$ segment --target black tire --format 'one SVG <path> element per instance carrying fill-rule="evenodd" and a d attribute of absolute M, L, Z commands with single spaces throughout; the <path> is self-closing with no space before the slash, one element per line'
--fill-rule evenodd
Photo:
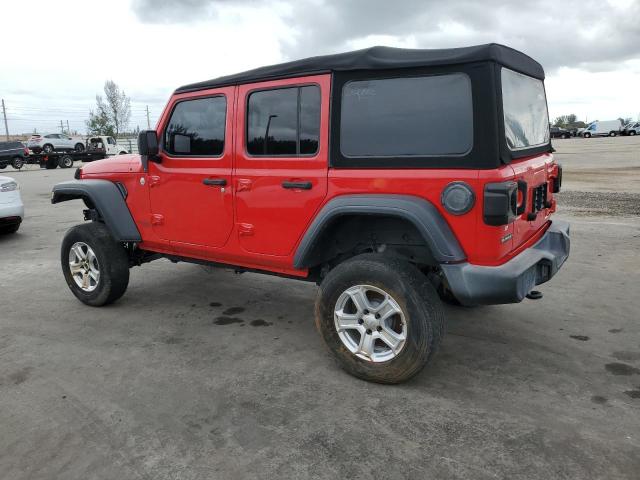
<path fill-rule="evenodd" d="M 7 166 L 7 164 L 0 164 L 0 169 L 5 169 Z"/>
<path fill-rule="evenodd" d="M 48 169 L 56 169 L 58 165 L 57 162 L 51 161 L 52 160 L 47 160 L 47 161 L 45 164 L 45 168 Z"/>
<path fill-rule="evenodd" d="M 60 168 L 69 168 L 73 167 L 73 159 L 74 158 L 69 155 L 63 155 L 59 160 L 59 164 Z"/>
<path fill-rule="evenodd" d="M 83 152 L 85 148 L 84 144 L 80 143 L 77 143 L 74 148 L 75 151 L 78 152 Z"/>
<path fill-rule="evenodd" d="M 130 152 L 124 151 L 120 151 L 119 154 L 120 155 L 128 154 Z"/>
<path fill-rule="evenodd" d="M 21 157 L 14 157 L 12 160 L 12 165 L 14 169 L 19 170 L 24 166 L 24 159 Z"/>
<path fill-rule="evenodd" d="M 129 280 L 129 262 L 127 253 L 123 245 L 113 240 L 106 226 L 98 222 L 80 224 L 71 228 L 64 237 L 61 248 L 61 264 L 65 280 L 74 295 L 82 302 L 91 306 L 101 306 L 109 304 L 120 298 L 126 291 Z M 100 275 L 95 289 L 90 292 L 83 290 L 72 277 L 69 261 L 69 254 L 72 247 L 77 242 L 81 242 L 89 246 L 95 254 L 99 267 Z"/>
<path fill-rule="evenodd" d="M 632 130 L 628 133 L 628 135 L 633 136 L 637 135 L 636 134 L 636 132 Z"/>
<path fill-rule="evenodd" d="M 612 130 L 609 134 L 610 137 L 614 137 L 617 136 L 617 132 L 613 131 Z"/>
<path fill-rule="evenodd" d="M 42 150 L 43 152 L 48 154 L 53 152 L 54 150 L 53 145 L 49 144 L 45 144 Z"/>
<path fill-rule="evenodd" d="M 562 138 L 567 139 L 568 139 L 572 136 L 569 134 L 563 134 Z"/>
<path fill-rule="evenodd" d="M 590 133 L 586 133 L 582 136 L 584 136 L 584 138 L 591 138 L 591 134 Z"/>
<path fill-rule="evenodd" d="M 0 234 L 11 234 L 16 233 L 19 229 L 20 225 L 19 223 L 17 224 L 0 227 Z"/>
<path fill-rule="evenodd" d="M 410 263 L 394 258 L 388 258 L 378 254 L 362 254 L 342 263 L 329 272 L 322 282 L 317 297 L 315 307 L 316 326 L 329 350 L 340 366 L 352 375 L 372 382 L 392 384 L 403 382 L 420 372 L 436 352 L 444 333 L 444 314 L 442 305 L 435 290 L 425 275 Z M 406 339 L 404 345 L 396 356 L 386 361 L 374 362 L 361 358 L 348 349 L 336 330 L 334 318 L 334 309 L 341 295 L 348 289 L 357 285 L 369 285 L 383 290 L 391 296 L 402 310 L 406 323 Z"/>

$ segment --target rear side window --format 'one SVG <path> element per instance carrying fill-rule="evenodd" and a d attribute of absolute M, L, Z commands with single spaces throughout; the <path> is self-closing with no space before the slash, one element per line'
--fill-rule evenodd
<path fill-rule="evenodd" d="M 468 76 L 462 73 L 440 75 L 352 81 L 343 86 L 340 131 L 340 146 L 342 154 L 348 157 L 459 156 L 469 152 L 473 144 L 473 114 L 471 84 Z"/>
<path fill-rule="evenodd" d="M 518 150 L 547 144 L 549 140 L 549 120 L 544 86 L 542 81 L 502 67 L 501 74 L 501 79 L 506 142 L 511 150 Z"/>
<path fill-rule="evenodd" d="M 226 118 L 226 97 L 222 96 L 181 101 L 175 106 L 165 131 L 164 140 L 164 149 L 170 154 L 182 156 L 219 156 L 223 154 L 224 150 Z"/>
<path fill-rule="evenodd" d="M 260 91 L 251 93 L 248 100 L 247 113 L 247 152 L 253 156 L 286 156 L 293 157 L 301 155 L 312 155 L 317 153 L 319 145 L 320 119 L 320 91 L 318 86 L 304 86 Z"/>

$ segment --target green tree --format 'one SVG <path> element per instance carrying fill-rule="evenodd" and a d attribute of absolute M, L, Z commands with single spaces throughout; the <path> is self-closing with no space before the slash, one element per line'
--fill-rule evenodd
<path fill-rule="evenodd" d="M 91 110 L 89 113 L 89 120 L 87 120 L 86 124 L 89 135 L 98 135 L 115 136 L 115 129 L 108 112 L 107 106 L 104 102 L 103 98 L 99 95 L 96 95 L 96 102 L 97 106 L 95 111 Z"/>
<path fill-rule="evenodd" d="M 96 94 L 96 110 L 90 110 L 89 119 L 86 123 L 89 134 L 96 135 L 105 135 L 112 136 L 117 138 L 120 133 L 126 131 L 130 120 L 131 113 L 130 104 L 130 100 L 122 90 L 111 80 L 105 81 L 104 90 L 105 98 Z"/>

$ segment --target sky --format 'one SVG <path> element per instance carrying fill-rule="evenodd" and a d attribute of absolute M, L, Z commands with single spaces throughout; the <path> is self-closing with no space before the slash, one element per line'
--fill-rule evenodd
<path fill-rule="evenodd" d="M 57 0 L 32 0 L 26 5 L 12 0 L 0 0 L 1 37 L 4 41 L 0 75 L 0 96 L 6 103 L 10 133 L 55 132 L 68 121 L 71 129 L 84 133 L 89 110 L 95 106 L 95 95 L 101 93 L 105 80 L 112 79 L 125 91 L 132 101 L 131 127 L 147 128 L 146 107 L 153 127 L 173 90 L 179 86 L 274 63 L 379 45 L 413 48 L 445 48 L 499 42 L 525 52 L 543 65 L 547 78 L 545 82 L 551 119 L 564 114 L 574 113 L 582 120 L 640 117 L 640 0 L 393 0 Z"/>

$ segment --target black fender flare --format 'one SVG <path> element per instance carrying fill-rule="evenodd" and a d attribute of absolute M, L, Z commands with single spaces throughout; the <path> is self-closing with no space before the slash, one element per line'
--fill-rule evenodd
<path fill-rule="evenodd" d="M 432 203 L 422 198 L 408 195 L 381 194 L 369 195 L 358 195 L 342 195 L 331 200 L 322 208 L 308 228 L 299 244 L 294 256 L 294 267 L 298 269 L 308 268 L 309 257 L 317 240 L 328 226 L 337 218 L 341 216 L 357 214 L 362 215 L 381 215 L 398 217 L 407 220 L 415 226 L 422 236 L 430 249 L 435 260 L 439 263 L 449 263 L 465 261 L 466 256 L 453 232 L 444 218 Z"/>
<path fill-rule="evenodd" d="M 122 192 L 115 183 L 107 180 L 89 179 L 85 180 L 75 180 L 58 183 L 53 187 L 51 200 L 53 204 L 75 199 L 83 199 L 88 206 L 93 206 L 98 212 L 115 240 L 123 242 L 138 242 L 142 240 L 138 229 L 129 210 Z"/>

